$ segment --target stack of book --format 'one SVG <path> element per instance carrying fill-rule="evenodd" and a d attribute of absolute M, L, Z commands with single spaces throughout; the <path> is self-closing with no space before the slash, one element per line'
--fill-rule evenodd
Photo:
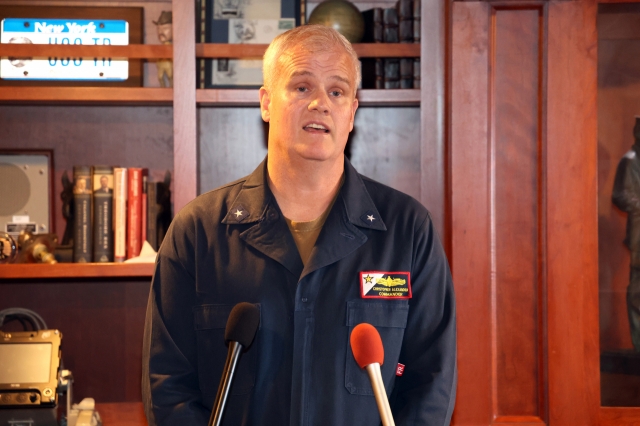
<path fill-rule="evenodd" d="M 373 8 L 362 12 L 365 23 L 365 31 L 362 43 L 420 43 L 421 11 L 421 0 L 399 0 L 393 8 Z M 362 88 L 389 89 L 400 89 L 420 88 L 420 58 L 363 58 L 362 63 Z"/>
<path fill-rule="evenodd" d="M 164 182 L 149 182 L 148 177 L 148 170 L 144 168 L 127 168 L 104 166 L 75 166 L 73 170 L 74 180 L 73 196 L 74 202 L 73 214 L 74 228 L 73 262 L 121 262 L 139 255 L 144 241 L 148 242 L 156 252 L 171 221 L 170 182 L 170 172 L 166 173 Z"/>

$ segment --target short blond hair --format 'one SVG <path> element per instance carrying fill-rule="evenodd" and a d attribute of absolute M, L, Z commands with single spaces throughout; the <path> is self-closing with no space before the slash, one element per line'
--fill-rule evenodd
<path fill-rule="evenodd" d="M 314 24 L 310 24 L 295 28 L 277 36 L 271 43 L 264 54 L 263 61 L 263 67 L 264 87 L 269 88 L 273 85 L 279 60 L 285 52 L 291 49 L 295 46 L 301 46 L 306 50 L 313 53 L 329 51 L 335 47 L 343 48 L 351 59 L 356 78 L 354 92 L 359 87 L 361 78 L 360 67 L 360 62 L 357 55 L 350 42 L 342 35 L 334 29 L 326 26 Z"/>

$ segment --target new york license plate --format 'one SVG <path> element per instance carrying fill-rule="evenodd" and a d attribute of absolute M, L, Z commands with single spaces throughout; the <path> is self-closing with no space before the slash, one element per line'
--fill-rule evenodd
<path fill-rule="evenodd" d="M 5 18 L 0 23 L 0 43 L 64 44 L 93 45 L 125 45 L 129 44 L 128 23 L 123 20 L 94 20 Z M 81 58 L 50 56 L 45 58 L 27 58 L 5 57 L 0 58 L 0 79 L 22 80 L 126 80 L 128 76 L 128 59 L 99 57 Z"/>

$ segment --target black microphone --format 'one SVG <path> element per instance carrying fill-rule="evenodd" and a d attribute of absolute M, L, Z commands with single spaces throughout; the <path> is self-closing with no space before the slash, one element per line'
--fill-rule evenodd
<path fill-rule="evenodd" d="M 229 345 L 228 353 L 219 387 L 217 392 L 208 426 L 220 426 L 222 422 L 222 417 L 224 409 L 237 363 L 243 348 L 250 346 L 254 338 L 260 322 L 260 312 L 256 305 L 245 302 L 242 302 L 234 306 L 230 314 L 226 325 L 225 334 L 225 342 Z"/>

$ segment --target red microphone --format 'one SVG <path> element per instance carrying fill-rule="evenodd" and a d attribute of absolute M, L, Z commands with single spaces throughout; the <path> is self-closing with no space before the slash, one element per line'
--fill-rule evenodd
<path fill-rule="evenodd" d="M 367 323 L 362 323 L 353 328 L 350 338 L 350 342 L 355 360 L 360 367 L 366 369 L 370 379 L 383 426 L 395 426 L 381 374 L 380 367 L 383 363 L 384 359 L 384 350 L 381 338 L 375 327 Z"/>

